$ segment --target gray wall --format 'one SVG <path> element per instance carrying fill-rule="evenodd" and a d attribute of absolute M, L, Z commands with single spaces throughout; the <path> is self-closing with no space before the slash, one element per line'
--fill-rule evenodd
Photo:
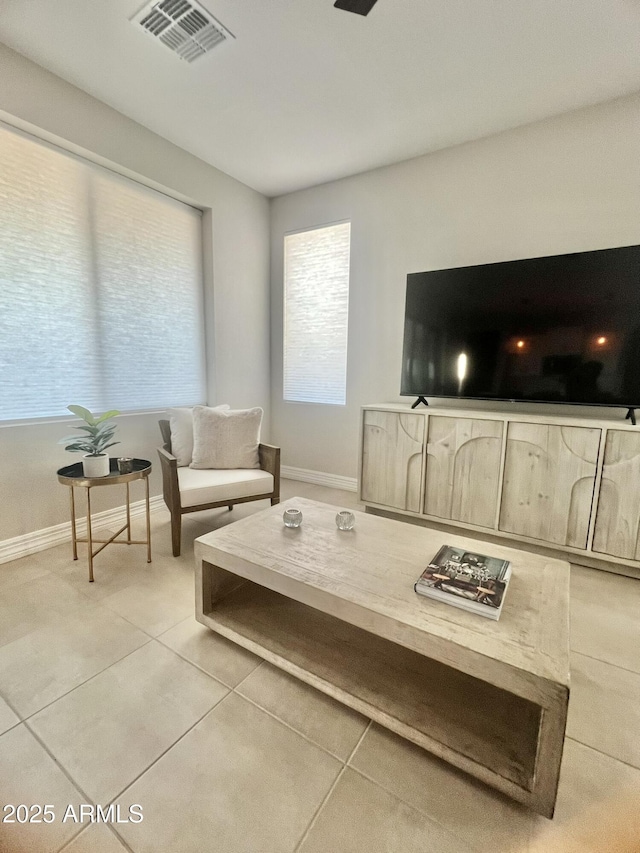
<path fill-rule="evenodd" d="M 209 375 L 208 402 L 225 402 L 238 407 L 260 405 L 265 409 L 264 437 L 269 435 L 269 201 L 264 197 L 0 44 L 0 119 L 52 141 L 204 208 L 206 327 Z M 78 459 L 55 444 L 70 429 L 68 424 L 57 422 L 4 426 L 0 424 L 0 541 L 68 521 L 68 494 L 56 481 L 55 469 Z M 136 455 L 155 460 L 159 436 L 156 414 L 140 414 L 120 418 L 118 455 Z M 96 494 L 97 511 L 124 503 L 117 489 L 105 489 Z M 162 492 L 157 464 L 152 477 L 152 495 Z"/>
<path fill-rule="evenodd" d="M 568 114 L 409 161 L 278 198 L 271 203 L 272 324 L 272 432 L 283 449 L 283 464 L 352 477 L 356 477 L 359 407 L 364 404 L 398 400 L 400 378 L 406 275 L 411 272 L 640 243 L 640 96 L 633 96 Z M 284 402 L 282 398 L 282 314 L 283 236 L 286 232 L 346 219 L 352 221 L 352 239 L 347 397 L 346 407 Z"/>

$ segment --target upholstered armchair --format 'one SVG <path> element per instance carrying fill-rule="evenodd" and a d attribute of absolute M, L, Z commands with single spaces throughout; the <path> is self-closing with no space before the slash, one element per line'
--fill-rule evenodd
<path fill-rule="evenodd" d="M 164 500 L 171 514 L 172 551 L 174 556 L 179 556 L 181 549 L 181 519 L 183 514 L 227 506 L 231 510 L 235 504 L 258 500 L 270 499 L 272 505 L 279 504 L 280 486 L 280 448 L 260 443 L 258 447 L 259 468 L 247 469 L 194 469 L 187 466 L 179 467 L 177 458 L 172 452 L 170 420 L 160 420 L 159 424 L 164 444 L 158 450 L 162 471 Z"/>

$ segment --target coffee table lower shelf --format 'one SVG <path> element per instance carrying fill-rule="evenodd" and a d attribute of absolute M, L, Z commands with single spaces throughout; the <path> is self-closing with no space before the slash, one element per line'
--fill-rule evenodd
<path fill-rule="evenodd" d="M 536 762 L 543 709 L 532 702 L 431 659 L 258 584 L 238 578 L 238 586 L 214 602 L 204 600 L 196 616 L 201 623 L 284 670 L 511 797 L 550 817 L 554 807 L 542 802 L 535 788 Z M 202 561 L 202 573 L 221 570 Z"/>

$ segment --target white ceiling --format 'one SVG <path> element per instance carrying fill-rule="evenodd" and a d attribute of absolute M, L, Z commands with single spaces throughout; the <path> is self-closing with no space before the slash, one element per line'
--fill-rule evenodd
<path fill-rule="evenodd" d="M 0 41 L 169 140 L 270 197 L 395 162 L 576 108 L 640 90 L 640 0 L 380 0 L 367 18 L 334 9 L 332 0 L 202 0 L 204 6 L 237 36 L 191 65 L 181 60 L 128 21 L 143 0 L 0 0 Z"/>

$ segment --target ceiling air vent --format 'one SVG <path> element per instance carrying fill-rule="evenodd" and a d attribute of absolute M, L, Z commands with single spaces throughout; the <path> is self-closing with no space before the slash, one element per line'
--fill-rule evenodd
<path fill-rule="evenodd" d="M 129 20 L 138 24 L 151 36 L 158 40 L 181 58 L 190 63 L 202 56 L 229 38 L 235 38 L 232 33 L 228 30 L 195 0 L 151 0 Z"/>

